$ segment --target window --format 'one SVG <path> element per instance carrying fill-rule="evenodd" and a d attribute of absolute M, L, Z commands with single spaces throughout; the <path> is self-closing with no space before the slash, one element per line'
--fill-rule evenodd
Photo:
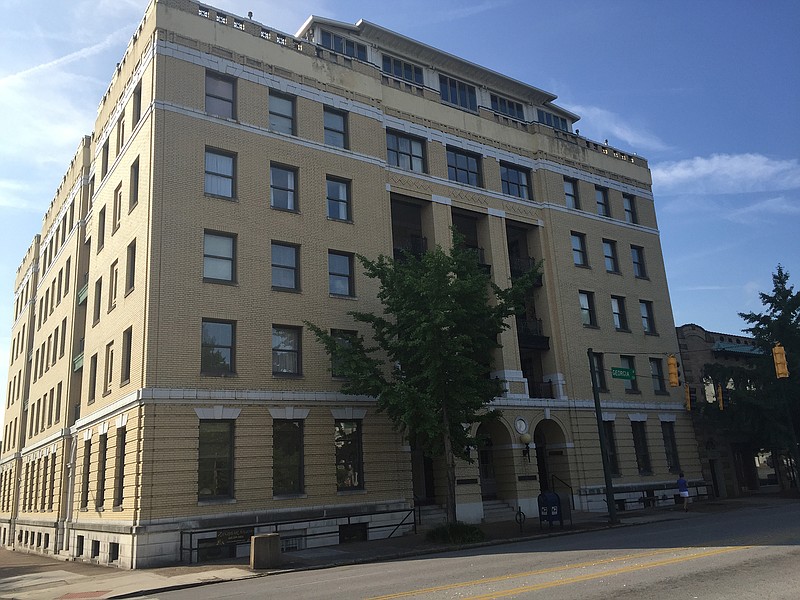
<path fill-rule="evenodd" d="M 620 474 L 618 457 L 615 430 L 615 425 L 614 421 L 604 419 L 603 424 L 606 446 L 606 453 L 611 474 L 614 476 L 619 476 Z"/>
<path fill-rule="evenodd" d="M 388 163 L 392 166 L 398 167 L 402 169 L 421 173 L 425 172 L 424 141 L 398 132 L 387 131 L 387 153 Z"/>
<path fill-rule="evenodd" d="M 680 466 L 677 443 L 675 435 L 674 422 L 670 421 L 661 421 L 661 427 L 666 456 L 667 463 L 669 471 L 675 473 L 680 472 Z"/>
<path fill-rule="evenodd" d="M 297 327 L 278 326 L 273 325 L 272 332 L 272 353 L 273 375 L 297 375 L 301 374 L 301 329 Z"/>
<path fill-rule="evenodd" d="M 205 194 L 215 196 L 226 198 L 234 198 L 235 192 L 235 156 L 231 154 L 222 152 L 217 150 L 206 149 L 205 154 L 205 179 L 204 190 Z"/>
<path fill-rule="evenodd" d="M 112 212 L 112 235 L 119 229 L 121 221 L 122 203 L 122 184 L 119 184 L 114 193 Z"/>
<path fill-rule="evenodd" d="M 139 192 L 139 159 L 138 157 L 131 166 L 130 171 L 129 194 L 129 212 L 138 204 Z"/>
<path fill-rule="evenodd" d="M 109 312 L 115 308 L 117 303 L 118 288 L 119 270 L 118 261 L 115 260 L 110 267 L 109 278 L 109 287 L 108 310 Z"/>
<path fill-rule="evenodd" d="M 116 129 L 116 155 L 119 155 L 121 150 L 124 146 L 125 138 L 125 131 L 124 112 L 123 115 L 118 119 Z"/>
<path fill-rule="evenodd" d="M 201 374 L 222 375 L 235 373 L 235 322 L 204 319 L 202 323 L 201 354 Z"/>
<path fill-rule="evenodd" d="M 383 72 L 398 78 L 420 85 L 424 85 L 423 71 L 421 67 L 416 65 L 388 55 L 383 53 L 382 60 L 382 68 Z"/>
<path fill-rule="evenodd" d="M 124 495 L 124 478 L 125 460 L 126 430 L 124 427 L 117 428 L 116 439 L 115 460 L 114 483 L 114 490 L 113 507 L 121 507 Z"/>
<path fill-rule="evenodd" d="M 94 291 L 94 307 L 93 320 L 95 325 L 99 321 L 101 313 L 102 282 L 102 277 L 96 281 Z"/>
<path fill-rule="evenodd" d="M 524 121 L 525 119 L 523 107 L 521 103 L 510 100 L 494 94 L 491 94 L 490 98 L 492 110 L 518 120 Z"/>
<path fill-rule="evenodd" d="M 112 341 L 106 345 L 105 358 L 105 371 L 103 389 L 103 395 L 107 395 L 111 390 L 111 386 L 113 378 L 114 354 L 114 345 Z"/>
<path fill-rule="evenodd" d="M 614 324 L 617 331 L 629 331 L 626 312 L 625 299 L 624 297 L 611 295 L 611 304 Z"/>
<path fill-rule="evenodd" d="M 564 178 L 564 189 L 567 208 L 580 209 L 577 181 L 568 178 Z"/>
<path fill-rule="evenodd" d="M 296 171 L 290 168 L 277 165 L 271 165 L 270 170 L 270 187 L 271 193 L 270 204 L 272 208 L 293 211 L 297 211 L 296 198 Z"/>
<path fill-rule="evenodd" d="M 325 107 L 324 110 L 324 140 L 325 144 L 341 148 L 347 148 L 346 113 Z"/>
<path fill-rule="evenodd" d="M 601 216 L 611 217 L 610 208 L 607 188 L 595 187 L 595 193 L 597 209 L 597 214 Z"/>
<path fill-rule="evenodd" d="M 106 208 L 105 206 L 99 211 L 98 218 L 98 231 L 97 254 L 103 249 L 105 240 L 106 218 Z"/>
<path fill-rule="evenodd" d="M 634 356 L 620 356 L 621 362 L 621 367 L 632 370 L 634 374 L 634 378 L 629 380 L 627 379 L 622 380 L 623 382 L 626 393 L 638 393 L 639 391 L 636 377 L 635 358 Z"/>
<path fill-rule="evenodd" d="M 107 138 L 102 147 L 101 154 L 101 180 L 105 177 L 108 171 L 109 165 L 109 141 Z"/>
<path fill-rule="evenodd" d="M 136 257 L 136 239 L 128 245 L 126 255 L 126 286 L 125 293 L 128 293 L 134 289 L 135 279 Z"/>
<path fill-rule="evenodd" d="M 142 96 L 142 87 L 140 82 L 134 90 L 132 98 L 132 127 L 135 127 L 141 118 Z"/>
<path fill-rule="evenodd" d="M 88 403 L 94 403 L 96 396 L 96 389 L 97 371 L 98 355 L 94 354 L 90 360 L 90 364 L 88 386 Z"/>
<path fill-rule="evenodd" d="M 638 222 L 638 217 L 636 207 L 636 200 L 634 196 L 626 194 L 623 194 L 623 203 L 625 218 L 626 223 L 637 224 Z"/>
<path fill-rule="evenodd" d="M 575 232 L 571 232 L 571 241 L 574 265 L 578 266 L 589 267 L 586 249 L 586 241 L 585 234 Z"/>
<path fill-rule="evenodd" d="M 441 74 L 439 75 L 440 86 L 441 101 L 473 111 L 477 112 L 477 101 L 476 88 L 473 86 Z"/>
<path fill-rule="evenodd" d="M 304 493 L 304 424 L 302 420 L 292 420 L 274 419 L 273 424 L 273 495 L 298 495 Z"/>
<path fill-rule="evenodd" d="M 363 475 L 362 430 L 362 420 L 352 420 L 350 421 L 336 421 L 335 426 L 334 440 L 336 465 L 337 487 L 338 491 L 364 488 Z"/>
<path fill-rule="evenodd" d="M 635 277 L 640 278 L 647 278 L 647 273 L 644 256 L 644 250 L 642 247 L 631 245 L 631 253 L 634 272 Z"/>
<path fill-rule="evenodd" d="M 650 358 L 649 360 L 654 392 L 658 394 L 662 394 L 666 393 L 666 388 L 664 378 L 662 359 L 656 358 Z"/>
<path fill-rule="evenodd" d="M 331 336 L 338 346 L 349 347 L 357 337 L 358 333 L 354 331 L 335 329 L 331 329 Z M 344 377 L 344 374 L 342 370 L 342 364 L 334 358 L 332 358 L 331 367 L 331 373 L 333 377 Z"/>
<path fill-rule="evenodd" d="M 647 442 L 646 427 L 646 421 L 631 421 L 636 459 L 637 460 L 638 470 L 640 475 L 652 475 L 649 451 Z"/>
<path fill-rule="evenodd" d="M 299 248 L 294 245 L 273 242 L 271 246 L 272 276 L 272 287 L 285 290 L 299 290 L 299 277 L 298 260 Z"/>
<path fill-rule="evenodd" d="M 604 355 L 601 353 L 592 352 L 592 366 L 597 387 L 599 391 L 606 392 L 608 391 L 604 367 Z"/>
<path fill-rule="evenodd" d="M 96 486 L 95 499 L 95 505 L 97 509 L 102 509 L 104 504 L 105 492 L 106 461 L 107 455 L 107 434 L 104 433 L 99 436 L 98 445 L 98 462 Z"/>
<path fill-rule="evenodd" d="M 537 118 L 539 122 L 551 127 L 564 131 L 569 131 L 568 122 L 563 118 L 548 112 L 541 109 L 537 109 Z"/>
<path fill-rule="evenodd" d="M 84 442 L 82 469 L 81 498 L 80 496 L 80 508 L 85 510 L 88 508 L 89 498 L 89 480 L 91 460 L 91 440 L 87 438 Z"/>
<path fill-rule="evenodd" d="M 448 175 L 449 180 L 474 186 L 481 186 L 482 182 L 480 164 L 480 157 L 476 155 L 452 148 L 447 148 L 447 153 Z"/>
<path fill-rule="evenodd" d="M 351 220 L 350 203 L 350 186 L 349 182 L 328 177 L 326 180 L 327 200 L 327 214 L 328 218 L 335 220 L 347 221 Z"/>
<path fill-rule="evenodd" d="M 232 119 L 236 118 L 235 102 L 236 80 L 219 74 L 207 71 L 205 84 L 206 88 L 206 113 L 225 118 Z"/>
<path fill-rule="evenodd" d="M 230 420 L 200 420 L 199 424 L 198 447 L 198 500 L 209 500 L 225 498 L 233 498 L 233 490 L 234 422 Z"/>
<path fill-rule="evenodd" d="M 329 290 L 330 294 L 340 296 L 354 296 L 353 267 L 353 256 L 350 254 L 329 251 L 328 255 L 329 271 Z"/>
<path fill-rule="evenodd" d="M 269 128 L 274 131 L 290 135 L 294 135 L 294 98 L 281 95 L 271 92 L 269 96 Z"/>
<path fill-rule="evenodd" d="M 530 199 L 529 186 L 529 170 L 501 163 L 500 167 L 502 187 L 503 193 L 521 198 L 526 200 Z"/>
<path fill-rule="evenodd" d="M 585 291 L 579 291 L 579 298 L 581 310 L 581 314 L 582 322 L 584 326 L 596 327 L 597 325 L 594 301 L 594 293 Z"/>
<path fill-rule="evenodd" d="M 122 343 L 122 355 L 120 385 L 124 385 L 130 381 L 131 374 L 132 352 L 132 327 L 130 327 L 123 332 Z"/>
<path fill-rule="evenodd" d="M 643 329 L 646 334 L 657 334 L 654 319 L 652 302 L 648 301 L 640 300 L 640 309 Z"/>
<path fill-rule="evenodd" d="M 325 30 L 321 30 L 321 40 L 322 46 L 338 53 L 363 61 L 367 61 L 367 53 L 365 45 L 343 37 Z"/>
<path fill-rule="evenodd" d="M 606 239 L 603 239 L 602 241 L 606 271 L 610 273 L 619 273 L 619 268 L 617 252 L 617 246 L 615 241 Z"/>
<path fill-rule="evenodd" d="M 207 281 L 232 283 L 236 281 L 236 236 L 232 234 L 204 231 L 203 279 Z"/>

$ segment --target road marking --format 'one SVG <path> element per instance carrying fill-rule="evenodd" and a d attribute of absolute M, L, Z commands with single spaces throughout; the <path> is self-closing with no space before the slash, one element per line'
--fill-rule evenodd
<path fill-rule="evenodd" d="M 576 576 L 571 578 L 527 586 L 465 598 L 465 600 L 492 600 L 527 592 L 551 588 L 576 583 L 609 577 L 615 575 L 633 572 L 656 567 L 669 565 L 705 557 L 714 556 L 736 551 L 749 549 L 754 546 L 738 546 L 734 547 L 724 548 L 693 554 L 688 556 L 671 558 L 640 565 L 634 565 L 603 572 Z"/>
<path fill-rule="evenodd" d="M 622 561 L 655 556 L 678 551 L 691 549 L 689 546 L 680 548 L 669 548 L 625 555 L 605 559 L 595 560 L 524 572 L 451 584 L 374 597 L 368 600 L 387 600 L 453 589 L 503 581 L 529 576 L 553 573 L 569 570 L 613 563 Z"/>

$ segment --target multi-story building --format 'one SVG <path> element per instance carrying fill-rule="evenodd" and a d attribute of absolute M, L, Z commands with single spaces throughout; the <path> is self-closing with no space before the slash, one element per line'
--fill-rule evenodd
<path fill-rule="evenodd" d="M 605 511 L 603 473 L 587 349 L 593 349 L 617 502 L 623 507 L 671 496 L 679 468 L 697 482 L 702 476 L 690 421 L 678 393 L 665 384 L 666 356 L 678 351 L 646 159 L 581 137 L 572 128 L 578 117 L 554 104 L 556 96 L 370 23 L 347 24 L 312 16 L 294 36 L 189 0 L 153 0 L 102 98 L 94 131 L 83 142 L 18 272 L 5 442 L 0 457 L 0 541 L 7 546 L 133 568 L 216 555 L 257 532 L 280 531 L 287 548 L 390 535 L 407 512 L 422 502 L 444 503 L 444 478 L 440 463 L 422 455 L 378 411 L 374 398 L 346 396 L 327 355 L 304 325 L 307 320 L 343 334 L 357 329 L 347 311 L 379 309 L 375 283 L 358 271 L 355 253 L 373 257 L 403 248 L 418 252 L 452 243 L 451 227 L 457 227 L 500 286 L 541 260 L 544 274 L 523 315 L 502 335 L 493 375 L 505 380 L 506 392 L 494 402 L 503 417 L 475 432 L 485 442 L 457 472 L 457 517 L 474 523 L 486 518 L 483 502 L 492 499 L 534 515 L 540 490 L 553 488 L 578 509 Z M 609 369 L 619 366 L 640 373 L 633 379 L 612 379 Z"/>

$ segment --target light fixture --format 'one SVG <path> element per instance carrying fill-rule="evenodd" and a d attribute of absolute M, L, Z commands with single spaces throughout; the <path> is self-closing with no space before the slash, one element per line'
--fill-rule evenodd
<path fill-rule="evenodd" d="M 525 446 L 522 451 L 523 457 L 527 458 L 529 463 L 531 462 L 530 453 L 530 444 L 532 440 L 530 434 L 526 433 L 520 435 L 519 439 Z"/>

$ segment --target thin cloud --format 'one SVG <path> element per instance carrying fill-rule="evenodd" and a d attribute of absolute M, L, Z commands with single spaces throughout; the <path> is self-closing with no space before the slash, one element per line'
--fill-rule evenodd
<path fill-rule="evenodd" d="M 568 110 L 577 114 L 586 119 L 583 135 L 599 140 L 607 139 L 611 140 L 612 145 L 617 145 L 620 141 L 624 146 L 647 151 L 666 151 L 670 147 L 654 134 L 643 128 L 638 128 L 621 116 L 606 109 L 594 106 L 571 104 L 561 104 Z M 583 122 L 583 120 L 577 124 L 580 129 Z"/>
<path fill-rule="evenodd" d="M 755 222 L 765 222 L 779 218 L 789 217 L 790 218 L 800 216 L 800 202 L 796 201 L 791 201 L 783 196 L 779 196 L 762 200 L 749 205 L 729 212 L 724 215 L 726 219 L 734 222 L 746 224 L 752 224 Z"/>
<path fill-rule="evenodd" d="M 706 194 L 720 194 L 781 191 L 800 188 L 800 163 L 797 159 L 777 160 L 755 153 L 743 154 L 714 154 L 708 157 L 698 157 L 672 162 L 667 162 L 651 165 L 654 189 L 658 194 L 681 193 Z"/>

